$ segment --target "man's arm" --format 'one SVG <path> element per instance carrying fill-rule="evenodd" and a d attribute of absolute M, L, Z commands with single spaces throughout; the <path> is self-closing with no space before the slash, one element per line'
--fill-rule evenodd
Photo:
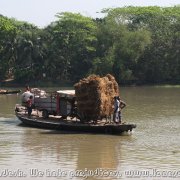
<path fill-rule="evenodd" d="M 126 108 L 126 103 L 123 101 L 121 101 L 120 103 L 120 107 L 122 110 L 125 106 Z"/>

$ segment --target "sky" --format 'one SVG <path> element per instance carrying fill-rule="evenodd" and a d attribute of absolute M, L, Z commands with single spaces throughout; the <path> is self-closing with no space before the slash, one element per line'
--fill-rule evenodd
<path fill-rule="evenodd" d="M 92 18 L 98 17 L 102 17 L 101 10 L 105 8 L 112 8 L 128 6 L 132 5 L 133 6 L 159 6 L 163 7 L 172 6 L 180 4 L 180 0 L 0 0 L 0 14 L 1 14 L 10 18 L 14 18 L 20 21 L 25 21 L 33 24 L 39 27 L 44 27 L 48 25 L 52 22 L 58 19 L 54 16 L 58 13 L 63 12 L 67 12 L 80 13 L 85 16 L 94 17 Z"/>

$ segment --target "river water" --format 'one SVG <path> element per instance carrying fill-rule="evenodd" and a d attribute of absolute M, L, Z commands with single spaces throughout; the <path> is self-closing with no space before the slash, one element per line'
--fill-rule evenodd
<path fill-rule="evenodd" d="M 19 121 L 14 114 L 14 107 L 16 103 L 20 102 L 20 95 L 0 95 L 0 178 L 4 179 L 84 179 L 89 176 L 87 179 L 180 179 L 180 86 L 160 86 L 158 87 L 124 87 L 120 89 L 122 98 L 126 101 L 127 106 L 123 111 L 123 121 L 137 124 L 137 128 L 131 133 L 116 136 L 112 135 L 80 134 L 76 134 L 25 127 L 21 126 Z"/>

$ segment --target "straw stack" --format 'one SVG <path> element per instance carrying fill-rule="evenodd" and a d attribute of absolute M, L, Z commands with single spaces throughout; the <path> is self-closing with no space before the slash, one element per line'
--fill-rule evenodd
<path fill-rule="evenodd" d="M 77 100 L 77 105 L 78 111 L 82 118 L 87 121 L 92 120 L 97 120 L 102 118 L 108 116 L 113 113 L 114 96 L 118 96 L 119 94 L 119 89 L 118 84 L 113 76 L 109 74 L 108 73 L 105 77 L 101 77 L 96 75 L 91 75 L 88 77 L 81 80 L 73 86 L 75 87 L 75 92 Z"/>

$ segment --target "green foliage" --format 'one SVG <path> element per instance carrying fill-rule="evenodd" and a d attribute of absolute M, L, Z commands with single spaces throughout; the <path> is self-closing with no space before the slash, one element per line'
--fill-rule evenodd
<path fill-rule="evenodd" d="M 66 12 L 56 14 L 57 20 L 42 30 L 31 24 L 2 16 L 0 16 L 0 79 L 13 78 L 19 82 L 27 82 L 40 80 L 61 81 L 69 81 L 74 82 L 92 73 L 103 75 L 109 73 L 114 74 L 119 83 L 129 84 L 136 83 L 162 83 L 166 82 L 175 83 L 180 83 L 180 19 L 180 6 L 162 8 L 157 6 L 141 7 L 134 7 L 130 6 L 128 7 L 109 9 L 102 11 L 108 14 L 102 19 L 93 19 L 79 14 Z"/>
<path fill-rule="evenodd" d="M 112 72 L 115 76 L 118 81 L 122 83 L 128 83 L 133 81 L 137 79 L 136 78 L 134 74 L 135 72 L 136 65 L 140 56 L 142 55 L 145 49 L 151 42 L 151 33 L 145 29 L 139 29 L 133 30 L 128 28 L 128 25 L 123 23 L 119 21 L 117 16 L 112 16 L 110 13 L 105 19 L 102 24 L 98 25 L 99 29 L 97 37 L 98 37 L 98 44 L 99 42 L 97 49 L 98 54 L 102 60 L 104 66 L 104 64 L 109 64 L 109 72 Z M 102 75 L 103 74 L 107 74 L 107 70 L 103 71 L 105 72 L 100 71 Z M 98 72 L 93 72 L 96 73 Z"/>
<path fill-rule="evenodd" d="M 12 42 L 14 37 L 15 37 L 17 30 L 15 26 L 13 24 L 12 20 L 8 19 L 7 17 L 1 16 L 0 17 L 0 79 L 2 79 L 6 77 L 7 73 L 7 71 L 9 72 L 11 71 L 11 67 L 10 65 L 12 62 L 14 58 L 13 51 Z M 9 53 L 6 53 L 7 52 Z"/>
<path fill-rule="evenodd" d="M 92 19 L 83 16 L 79 14 L 65 13 L 57 14 L 58 20 L 52 25 L 51 29 L 52 39 L 51 44 L 49 48 L 53 51 L 50 56 L 50 63 L 49 61 L 50 72 L 54 71 L 56 75 L 55 79 L 71 78 L 71 80 L 75 81 L 84 76 L 88 72 L 92 65 L 92 59 L 94 55 L 95 49 L 96 38 L 95 34 L 96 28 L 95 24 Z M 53 68 L 56 67 L 57 71 Z M 51 72 L 50 76 L 53 76 Z"/>
<path fill-rule="evenodd" d="M 114 20 L 117 24 L 126 26 L 132 33 L 126 36 L 124 35 L 125 40 L 123 44 L 127 44 L 127 46 L 119 48 L 119 56 L 125 55 L 126 62 L 132 58 L 137 62 L 133 64 L 132 60 L 128 66 L 124 64 L 117 63 L 116 69 L 117 69 L 117 66 L 121 66 L 121 81 L 127 79 L 122 76 L 125 75 L 127 70 L 132 70 L 132 74 L 139 82 L 148 83 L 164 82 L 168 81 L 173 82 L 177 82 L 179 78 L 178 70 L 179 66 L 179 62 L 178 57 L 179 53 L 177 45 L 178 44 L 173 42 L 179 42 L 179 35 L 177 35 L 179 31 L 179 25 L 180 9 L 180 6 L 170 7 L 165 8 L 157 7 L 131 7 L 111 9 L 106 10 L 108 14 L 107 18 Z M 176 63 L 176 67 L 170 68 Z M 116 71 L 116 77 L 120 74 Z M 169 58 L 174 56 L 177 58 Z M 132 65 L 133 69 L 130 66 Z"/>

